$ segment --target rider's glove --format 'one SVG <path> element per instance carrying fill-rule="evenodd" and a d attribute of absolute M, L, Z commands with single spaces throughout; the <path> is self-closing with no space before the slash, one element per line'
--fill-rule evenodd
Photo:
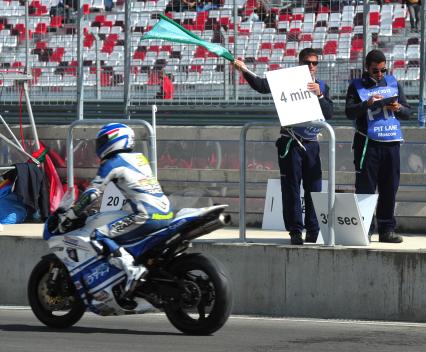
<path fill-rule="evenodd" d="M 73 208 L 69 208 L 66 212 L 58 214 L 59 220 L 58 229 L 60 233 L 64 233 L 68 231 L 71 227 L 74 219 L 75 220 L 79 218 L 78 217 L 75 212 Z"/>

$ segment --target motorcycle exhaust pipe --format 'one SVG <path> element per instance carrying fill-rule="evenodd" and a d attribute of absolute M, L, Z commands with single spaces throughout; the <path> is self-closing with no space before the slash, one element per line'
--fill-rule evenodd
<path fill-rule="evenodd" d="M 218 218 L 205 224 L 200 226 L 197 228 L 192 230 L 185 234 L 185 238 L 189 240 L 191 240 L 209 233 L 221 228 L 230 223 L 232 217 L 228 214 L 222 214 L 224 213 L 220 214 Z"/>

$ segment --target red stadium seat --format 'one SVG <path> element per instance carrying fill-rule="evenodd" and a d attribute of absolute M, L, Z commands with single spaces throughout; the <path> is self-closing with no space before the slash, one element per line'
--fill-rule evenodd
<path fill-rule="evenodd" d="M 208 51 L 204 47 L 198 46 L 194 55 L 195 58 L 205 58 Z"/>
<path fill-rule="evenodd" d="M 292 48 L 290 49 L 286 49 L 284 55 L 284 56 L 291 57 L 295 57 L 297 56 L 297 52 L 296 49 Z"/>
<path fill-rule="evenodd" d="M 52 16 L 50 24 L 50 27 L 57 28 L 62 27 L 63 25 L 63 17 L 61 16 Z"/>
<path fill-rule="evenodd" d="M 378 12 L 371 12 L 370 15 L 370 25 L 374 25 L 376 26 L 380 25 L 380 13 Z"/>
<path fill-rule="evenodd" d="M 273 46 L 274 45 L 270 42 L 262 42 L 260 48 L 260 50 L 267 49 L 271 50 Z"/>
<path fill-rule="evenodd" d="M 106 16 L 102 15 L 97 15 L 95 18 L 95 22 L 99 23 L 101 25 L 105 22 L 106 18 Z"/>
<path fill-rule="evenodd" d="M 196 72 L 201 73 L 203 70 L 203 65 L 190 65 L 189 71 L 192 72 Z"/>
<path fill-rule="evenodd" d="M 303 21 L 304 19 L 304 15 L 300 13 L 297 13 L 292 15 L 292 20 L 298 20 Z"/>
<path fill-rule="evenodd" d="M 269 59 L 270 61 L 269 57 L 265 56 L 261 56 L 257 58 L 257 62 L 260 63 L 269 63 Z"/>
<path fill-rule="evenodd" d="M 133 56 L 133 59 L 138 60 L 136 59 L 144 60 L 145 56 L 146 56 L 146 52 L 144 51 L 142 51 L 136 50 Z"/>
<path fill-rule="evenodd" d="M 161 47 L 158 45 L 152 45 L 148 47 L 147 50 L 147 51 L 156 52 L 156 53 L 160 52 Z"/>
<path fill-rule="evenodd" d="M 100 79 L 101 83 L 101 87 L 105 87 L 113 85 L 112 84 L 111 80 L 112 76 L 112 73 L 106 72 L 102 72 L 101 75 Z"/>
<path fill-rule="evenodd" d="M 84 15 L 86 15 L 90 14 L 90 4 L 83 4 L 82 10 Z"/>
<path fill-rule="evenodd" d="M 330 13 L 330 8 L 328 6 L 324 5 L 320 5 L 320 7 L 318 11 L 318 13 Z"/>
<path fill-rule="evenodd" d="M 36 27 L 35 32 L 37 34 L 45 34 L 47 31 L 47 24 L 45 23 L 38 23 Z"/>
<path fill-rule="evenodd" d="M 284 42 L 276 42 L 275 44 L 274 42 L 273 49 L 285 49 L 286 47 L 286 43 Z"/>
<path fill-rule="evenodd" d="M 36 13 L 35 15 L 37 16 L 41 16 L 47 14 L 48 14 L 48 10 L 47 6 L 44 5 L 40 5 L 37 9 Z"/>
<path fill-rule="evenodd" d="M 289 13 L 280 13 L 278 17 L 278 21 L 289 21 L 289 23 L 292 19 L 292 15 Z"/>
<path fill-rule="evenodd" d="M 86 33 L 85 35 L 84 33 L 84 39 L 83 43 L 84 47 L 89 48 L 91 48 L 93 45 L 95 40 L 94 36 L 90 33 Z"/>
<path fill-rule="evenodd" d="M 205 24 L 208 18 L 208 12 L 206 11 L 202 12 L 198 12 L 197 15 L 196 20 L 195 18 L 194 29 L 197 30 L 204 31 L 205 27 Z"/>
<path fill-rule="evenodd" d="M 166 51 L 170 53 L 174 50 L 173 49 L 172 45 L 163 45 L 162 47 L 161 45 L 160 51 Z"/>
<path fill-rule="evenodd" d="M 323 55 L 337 54 L 337 41 L 333 41 L 335 40 L 331 41 L 327 41 L 324 46 L 323 51 Z"/>
<path fill-rule="evenodd" d="M 406 64 L 405 60 L 395 60 L 393 66 L 394 70 L 396 68 L 406 68 Z"/>
<path fill-rule="evenodd" d="M 47 48 L 47 43 L 44 41 L 40 41 L 36 42 L 36 49 L 41 49 L 43 50 Z"/>
<path fill-rule="evenodd" d="M 393 33 L 399 32 L 405 28 L 405 18 L 399 17 L 401 18 L 395 18 L 392 24 L 392 27 Z"/>
<path fill-rule="evenodd" d="M 31 71 L 33 79 L 32 80 L 32 85 L 36 85 L 38 82 L 39 78 L 42 74 L 42 69 L 40 68 L 32 68 Z"/>
<path fill-rule="evenodd" d="M 300 41 L 312 41 L 313 39 L 312 33 L 302 33 L 300 37 Z"/>
<path fill-rule="evenodd" d="M 61 62 L 65 52 L 65 49 L 62 47 L 57 47 L 52 53 L 49 59 L 49 61 L 54 62 Z"/>
<path fill-rule="evenodd" d="M 78 62 L 76 60 L 72 60 L 69 64 L 65 71 L 68 74 L 73 76 L 77 76 L 77 74 Z"/>
<path fill-rule="evenodd" d="M 363 49 L 363 39 L 354 39 L 352 42 L 351 51 L 356 52 L 361 52 Z"/>
<path fill-rule="evenodd" d="M 247 0 L 247 1 L 244 6 L 243 15 L 248 16 L 250 16 L 253 12 L 254 10 L 257 6 L 257 0 Z"/>

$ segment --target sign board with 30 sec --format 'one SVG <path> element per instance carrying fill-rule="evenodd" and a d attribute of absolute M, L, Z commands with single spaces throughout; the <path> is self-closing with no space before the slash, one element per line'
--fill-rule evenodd
<path fill-rule="evenodd" d="M 322 120 L 324 119 L 318 99 L 315 93 L 309 91 L 307 88 L 308 83 L 313 81 L 307 65 L 294 67 L 266 72 L 266 77 L 270 87 L 274 102 L 280 120 L 281 126 L 285 126 L 303 123 L 309 121 Z"/>

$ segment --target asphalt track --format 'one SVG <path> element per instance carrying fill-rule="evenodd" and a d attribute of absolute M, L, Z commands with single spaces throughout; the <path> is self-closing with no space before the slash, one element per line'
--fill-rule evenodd
<path fill-rule="evenodd" d="M 206 352 L 227 351 L 238 352 L 313 351 L 366 352 L 370 351 L 379 352 L 383 351 L 390 352 L 424 352 L 426 348 L 426 324 L 408 323 L 322 320 L 302 319 L 286 319 L 232 316 L 225 326 L 212 336 L 185 336 L 171 326 L 164 315 L 160 313 L 151 313 L 146 315 L 114 317 L 101 317 L 88 313 L 72 328 L 65 330 L 55 330 L 47 328 L 37 321 L 29 309 L 15 309 L 0 307 L 0 352 L 113 352 L 123 351 L 188 352 Z"/>

